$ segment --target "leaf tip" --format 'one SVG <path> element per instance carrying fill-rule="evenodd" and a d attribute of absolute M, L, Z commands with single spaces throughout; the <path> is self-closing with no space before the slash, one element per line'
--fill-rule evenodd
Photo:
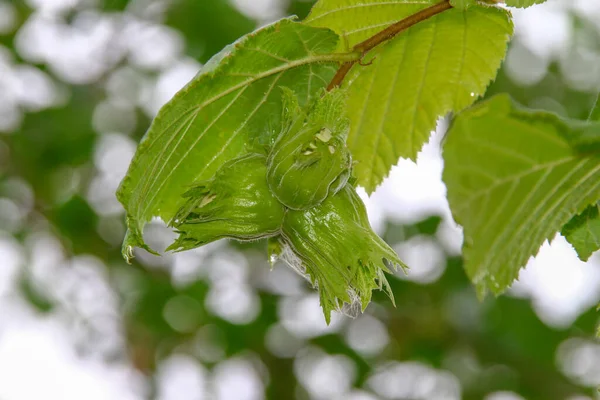
<path fill-rule="evenodd" d="M 134 248 L 141 248 L 154 255 L 159 256 L 161 255 L 144 243 L 139 232 L 131 227 L 127 231 L 122 245 L 121 252 L 123 257 L 128 264 L 132 263 L 133 258 L 135 258 L 134 253 Z"/>

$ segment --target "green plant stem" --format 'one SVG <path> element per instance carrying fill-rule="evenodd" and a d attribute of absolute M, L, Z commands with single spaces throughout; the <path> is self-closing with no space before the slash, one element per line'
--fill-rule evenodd
<path fill-rule="evenodd" d="M 371 50 L 381 44 L 390 40 L 400 33 L 419 23 L 445 11 L 452 8 L 449 0 L 445 0 L 420 11 L 406 18 L 391 25 L 377 34 L 358 44 L 353 47 L 353 52 L 357 52 L 361 54 L 360 59 L 353 60 L 343 63 L 332 80 L 328 85 L 327 90 L 331 90 L 341 85 L 346 76 L 353 66 L 357 63 Z"/>

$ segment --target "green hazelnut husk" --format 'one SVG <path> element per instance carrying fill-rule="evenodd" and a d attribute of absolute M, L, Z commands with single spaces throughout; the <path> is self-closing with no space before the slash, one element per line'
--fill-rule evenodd
<path fill-rule="evenodd" d="M 183 195 L 188 199 L 177 213 L 172 223 L 179 235 L 176 241 L 167 249 L 180 251 L 197 247 L 224 238 L 230 238 L 242 241 L 251 241 L 276 235 L 280 230 L 285 211 L 283 205 L 272 195 L 265 178 L 266 172 L 266 157 L 259 154 L 251 154 L 233 160 L 223 165 L 211 179 L 197 183 Z"/>
<path fill-rule="evenodd" d="M 289 246 L 300 260 L 314 286 L 318 287 L 321 303 L 328 324 L 332 310 L 340 311 L 345 306 L 359 304 L 362 312 L 370 302 L 372 290 L 377 289 L 384 290 L 393 301 L 393 295 L 384 274 L 405 267 L 396 254 L 372 229 L 369 223 L 365 207 L 353 186 L 348 184 L 343 189 L 320 204 L 308 210 L 295 211 L 290 209 L 286 214 L 282 228 L 282 241 Z"/>
<path fill-rule="evenodd" d="M 267 163 L 267 181 L 275 197 L 288 208 L 295 210 L 305 210 L 317 205 L 344 187 L 350 175 L 353 160 L 345 144 L 349 128 L 348 121 L 344 113 L 344 97 L 340 91 L 325 93 L 305 110 L 301 109 L 294 94 L 284 89 L 284 127 L 270 152 Z"/>

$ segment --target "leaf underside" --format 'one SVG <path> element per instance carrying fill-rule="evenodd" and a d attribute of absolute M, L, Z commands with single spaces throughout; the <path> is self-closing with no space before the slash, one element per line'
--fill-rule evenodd
<path fill-rule="evenodd" d="M 464 112 L 456 118 L 445 140 L 444 149 L 445 168 L 443 178 L 447 186 L 449 201 L 455 220 L 463 226 L 465 238 L 463 250 L 466 271 L 483 296 L 488 288 L 498 294 L 507 288 L 518 276 L 519 271 L 526 263 L 530 256 L 535 255 L 545 240 L 550 239 L 572 218 L 600 199 L 600 151 L 581 153 L 571 146 L 572 126 L 553 114 L 528 112 L 518 109 L 507 96 L 501 95 Z"/>
<path fill-rule="evenodd" d="M 506 10 L 490 6 L 476 6 L 464 11 L 452 9 L 420 23 L 373 51 L 362 65 L 354 65 L 344 86 L 349 88 L 348 108 L 351 119 L 351 128 L 348 144 L 357 163 L 354 170 L 360 184 L 370 193 L 378 186 L 401 157 L 414 159 L 435 128 L 438 118 L 452 111 L 459 111 L 470 105 L 482 94 L 495 76 L 505 55 L 508 42 L 513 30 L 510 13 Z M 348 46 L 353 46 L 393 23 L 438 2 L 436 1 L 409 2 L 404 0 L 366 2 L 358 0 L 338 0 L 318 2 L 306 22 L 313 26 L 326 26 L 336 31 Z M 371 61 L 372 65 L 363 65 Z"/>
<path fill-rule="evenodd" d="M 132 247 L 145 247 L 142 238 L 143 225 L 155 216 L 169 223 L 185 201 L 182 195 L 194 182 L 210 178 L 227 161 L 251 152 L 261 152 L 280 128 L 282 110 L 280 87 L 288 87 L 296 92 L 303 105 L 329 82 L 338 66 L 331 54 L 337 49 L 338 36 L 330 30 L 310 27 L 286 19 L 246 36 L 214 57 L 186 87 L 161 109 L 141 143 L 117 194 L 128 215 L 128 234 L 123 251 L 130 255 Z"/>

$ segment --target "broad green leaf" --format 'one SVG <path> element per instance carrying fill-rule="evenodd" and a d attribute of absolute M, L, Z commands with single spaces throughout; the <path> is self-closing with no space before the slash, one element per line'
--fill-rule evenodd
<path fill-rule="evenodd" d="M 264 149 L 280 126 L 282 87 L 288 87 L 297 93 L 302 104 L 306 103 L 317 91 L 327 84 L 335 72 L 339 61 L 345 60 L 349 56 L 330 54 L 337 48 L 338 36 L 330 30 L 310 27 L 288 20 L 283 20 L 244 37 L 209 61 L 195 78 L 161 109 L 140 145 L 118 192 L 118 197 L 128 213 L 128 234 L 124 244 L 124 254 L 129 257 L 134 246 L 147 248 L 142 239 L 143 225 L 155 216 L 169 223 L 186 200 L 182 195 L 194 182 L 208 179 L 226 162 L 247 153 Z"/>
<path fill-rule="evenodd" d="M 594 252 L 600 249 L 600 203 L 589 207 L 582 213 L 576 216 L 563 227 L 561 233 L 573 246 L 582 261 L 587 261 Z"/>
<path fill-rule="evenodd" d="M 355 65 L 349 75 L 345 86 L 349 88 L 348 104 L 351 126 L 348 143 L 356 162 L 355 172 L 360 184 L 371 193 L 401 157 L 414 159 L 435 128 L 438 118 L 452 111 L 458 111 L 470 105 L 482 94 L 495 76 L 503 58 L 513 29 L 509 13 L 505 10 L 490 6 L 474 6 L 464 11 L 452 9 L 418 24 L 386 44 L 374 50 L 374 61 L 369 54 L 367 61 L 373 60 L 372 65 Z M 435 2 L 379 1 L 336 0 L 319 2 L 307 22 L 312 25 L 329 27 L 345 37 L 350 47 L 387 26 L 430 5 Z"/>
<path fill-rule="evenodd" d="M 495 293 L 503 292 L 518 276 L 519 270 L 547 239 L 551 239 L 569 220 L 600 199 L 600 152 L 580 153 L 571 146 L 569 138 L 573 133 L 570 125 L 551 113 L 526 111 L 515 107 L 508 96 L 502 94 L 458 115 L 448 133 L 444 145 L 445 168 L 443 177 L 448 189 L 448 198 L 455 220 L 464 227 L 464 240 L 463 253 L 466 271 L 483 295 L 488 287 Z"/>
<path fill-rule="evenodd" d="M 507 0 L 505 1 L 506 5 L 513 7 L 524 8 L 539 4 L 546 2 L 546 0 Z"/>

